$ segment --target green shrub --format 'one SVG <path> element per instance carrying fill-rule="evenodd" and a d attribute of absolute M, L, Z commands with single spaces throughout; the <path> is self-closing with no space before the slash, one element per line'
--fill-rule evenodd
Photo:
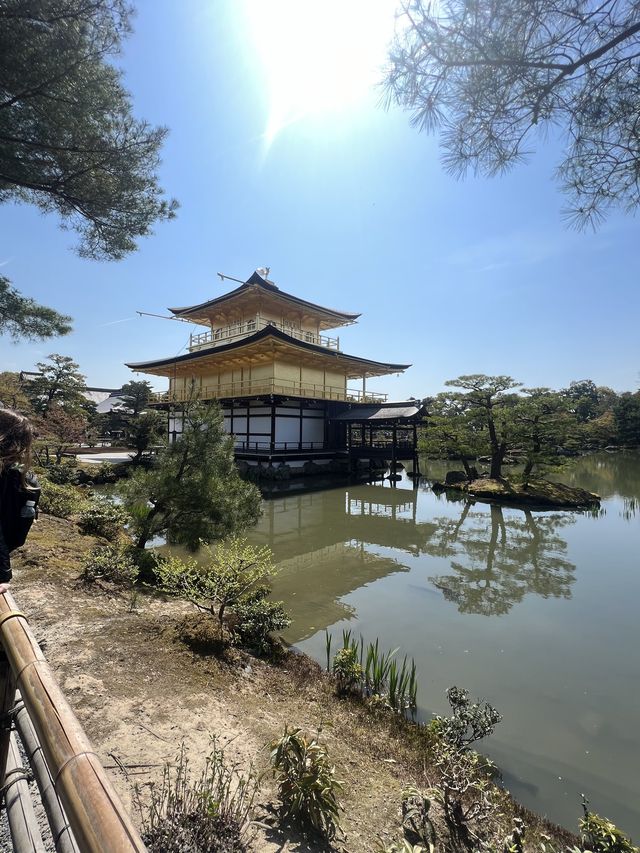
<path fill-rule="evenodd" d="M 138 577 L 138 569 L 130 554 L 130 550 L 116 545 L 109 546 L 99 546 L 93 549 L 86 559 L 79 579 L 84 583 L 91 584 L 104 582 L 124 587 L 130 587 L 134 585 Z"/>
<path fill-rule="evenodd" d="M 117 482 L 118 477 L 115 466 L 111 463 L 105 461 L 95 466 L 92 478 L 95 483 L 105 484 Z"/>
<path fill-rule="evenodd" d="M 526 828 L 525 822 L 520 817 L 514 817 L 511 830 L 504 840 L 502 846 L 503 853 L 524 853 L 525 848 Z"/>
<path fill-rule="evenodd" d="M 633 845 L 630 839 L 609 820 L 589 811 L 587 801 L 583 800 L 584 817 L 580 821 L 580 828 L 582 835 L 583 846 L 594 853 L 638 853 L 638 848 Z"/>
<path fill-rule="evenodd" d="M 128 520 L 128 515 L 121 507 L 102 500 L 82 511 L 78 524 L 80 532 L 85 535 L 91 535 L 103 537 L 112 540 L 117 540 Z"/>
<path fill-rule="evenodd" d="M 62 462 L 58 464 L 52 463 L 46 466 L 44 470 L 45 476 L 49 481 L 58 485 L 62 485 L 77 484 L 78 480 L 78 468 L 76 464 L 72 462 Z"/>
<path fill-rule="evenodd" d="M 426 730 L 432 738 L 437 739 L 435 740 L 442 738 L 442 717 L 435 717 L 424 726 Z"/>
<path fill-rule="evenodd" d="M 490 735 L 493 731 L 495 726 L 502 718 L 501 714 L 487 702 L 478 701 L 474 703 L 470 702 L 468 691 L 453 686 L 447 690 L 448 700 L 453 712 L 451 717 L 436 717 L 436 724 L 443 739 L 455 749 L 466 749 L 474 742 Z"/>
<path fill-rule="evenodd" d="M 336 654 L 333 661 L 333 673 L 338 682 L 338 692 L 345 693 L 351 690 L 361 682 L 363 675 L 363 670 L 358 660 L 357 650 L 354 648 L 349 647 L 340 649 Z"/>
<path fill-rule="evenodd" d="M 299 728 L 291 729 L 285 726 L 284 735 L 270 744 L 273 773 L 278 785 L 278 791 L 282 804 L 282 815 L 285 820 L 290 820 L 302 828 L 329 839 L 333 838 L 339 827 L 339 817 L 340 805 L 336 796 L 342 789 L 342 783 L 335 778 L 335 768 L 330 762 L 326 747 L 318 741 L 317 737 L 309 738 Z"/>
<path fill-rule="evenodd" d="M 477 834 L 477 826 L 495 817 L 497 805 L 490 777 L 495 771 L 495 766 L 487 759 L 472 750 L 453 747 L 443 740 L 436 750 L 434 764 L 438 768 L 440 777 L 439 783 L 428 791 L 429 796 L 441 805 L 455 847 L 461 846 L 470 849 L 474 847 L 473 841 Z"/>
<path fill-rule="evenodd" d="M 192 781 L 187 757 L 182 746 L 174 767 L 166 765 L 161 786 L 152 786 L 149 806 L 143 806 L 140 787 L 136 789 L 136 799 L 141 813 L 143 839 L 150 853 L 209 853 L 213 851 L 237 853 L 248 849 L 243 837 L 249 824 L 249 817 L 257 787 L 256 779 L 251 775 L 245 776 L 226 763 L 224 751 L 218 747 L 214 738 L 212 751 L 207 759 L 205 768 L 198 780 Z"/>
<path fill-rule="evenodd" d="M 242 597 L 233 607 L 233 618 L 230 623 L 230 627 L 234 644 L 252 649 L 261 654 L 269 653 L 274 647 L 273 633 L 285 629 L 290 625 L 291 621 L 282 603 L 268 600 L 270 589 L 266 586 L 260 586 Z"/>
<path fill-rule="evenodd" d="M 217 620 L 221 640 L 230 631 L 232 641 L 239 637 L 254 647 L 267 642 L 268 634 L 280 624 L 284 627 L 287 617 L 280 603 L 265 601 L 269 589 L 262 583 L 276 574 L 271 552 L 267 547 L 257 548 L 238 538 L 233 538 L 219 543 L 215 548 L 205 545 L 202 552 L 208 556 L 207 563 L 200 563 L 193 558 L 183 560 L 166 554 L 157 560 L 155 570 L 160 588 L 169 594 L 179 596 Z M 259 624 L 261 619 L 265 620 L 264 627 Z"/>
<path fill-rule="evenodd" d="M 434 824 L 429 815 L 431 804 L 431 798 L 424 792 L 414 786 L 408 786 L 402 793 L 402 826 L 408 841 L 414 841 L 419 844 L 419 849 L 433 849 L 436 842 L 436 833 Z"/>
<path fill-rule="evenodd" d="M 43 478 L 42 485 L 42 492 L 39 503 L 39 508 L 44 512 L 60 518 L 67 518 L 80 512 L 88 506 L 88 501 L 75 486 L 67 485 L 59 485 Z"/>
<path fill-rule="evenodd" d="M 150 550 L 140 549 L 135 547 L 131 547 L 130 552 L 131 557 L 139 571 L 139 580 L 151 585 L 156 585 L 158 582 L 158 576 L 157 571 L 158 563 L 164 558 Z"/>

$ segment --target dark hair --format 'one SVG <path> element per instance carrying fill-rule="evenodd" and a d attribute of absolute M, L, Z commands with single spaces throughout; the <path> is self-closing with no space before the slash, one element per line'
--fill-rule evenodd
<path fill-rule="evenodd" d="M 30 454 L 33 437 L 33 429 L 28 419 L 23 415 L 11 409 L 0 408 L 0 473 L 10 465 L 22 463 L 28 466 L 30 459 Z"/>

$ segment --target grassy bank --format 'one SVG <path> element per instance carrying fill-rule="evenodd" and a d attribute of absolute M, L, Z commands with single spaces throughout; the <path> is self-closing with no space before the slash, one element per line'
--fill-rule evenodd
<path fill-rule="evenodd" d="M 344 809 L 333 848 L 354 851 L 383 849 L 402 836 L 402 791 L 411 788 L 422 792 L 442 786 L 442 757 L 435 728 L 418 727 L 386 707 L 345 691 L 338 697 L 336 680 L 308 657 L 289 651 L 272 663 L 240 649 L 213 643 L 205 621 L 186 604 L 163 596 L 149 588 L 121 591 L 107 584 L 87 586 L 78 582 L 82 565 L 93 548 L 105 541 L 80 533 L 76 519 L 60 519 L 43 513 L 25 547 L 16 555 L 13 591 L 31 623 L 60 682 L 130 809 L 135 813 L 133 791 L 136 782 L 147 792 L 150 783 L 161 779 L 165 762 L 173 762 L 182 741 L 196 769 L 209 750 L 210 736 L 215 734 L 231 760 L 247 771 L 251 765 L 259 774 L 269 769 L 269 753 L 264 745 L 281 736 L 285 726 L 300 727 L 311 734 L 318 730 L 343 787 L 339 797 Z M 492 808 L 482 820 L 469 824 L 487 848 L 502 851 L 520 819 L 526 826 L 524 848 L 540 851 L 542 843 L 559 849 L 579 843 L 577 838 L 517 805 L 504 791 L 488 782 Z M 280 850 L 286 842 L 292 850 L 325 849 L 327 844 L 304 838 L 277 820 L 278 801 L 275 781 L 267 775 L 261 777 L 254 815 L 259 825 L 253 829 L 250 850 Z M 469 849 L 468 839 L 453 837 L 441 804 L 434 797 L 428 814 L 436 850 Z M 464 801 L 470 805 L 475 794 L 470 790 Z"/>

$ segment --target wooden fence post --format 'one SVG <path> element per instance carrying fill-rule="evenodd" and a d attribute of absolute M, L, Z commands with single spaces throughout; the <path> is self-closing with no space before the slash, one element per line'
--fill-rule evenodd
<path fill-rule="evenodd" d="M 51 775 L 55 790 L 60 799 L 79 848 L 84 853 L 143 853 L 146 849 L 135 826 L 124 808 L 71 708 L 66 700 L 31 631 L 24 616 L 17 608 L 11 593 L 0 594 L 0 638 L 18 686 Z M 12 710 L 16 687 L 7 671 L 2 695 L 5 709 Z M 10 724 L 11 714 L 3 718 Z"/>
<path fill-rule="evenodd" d="M 5 783 L 6 771 L 10 740 L 12 720 L 12 712 L 15 701 L 16 685 L 13 673 L 5 652 L 0 647 L 0 789 Z"/>
<path fill-rule="evenodd" d="M 7 817 L 12 841 L 12 849 L 18 853 L 46 853 L 46 848 L 42 838 L 34 810 L 22 757 L 19 750 L 15 733 L 11 733 L 7 765 L 7 789 L 5 793 L 5 801 Z"/>

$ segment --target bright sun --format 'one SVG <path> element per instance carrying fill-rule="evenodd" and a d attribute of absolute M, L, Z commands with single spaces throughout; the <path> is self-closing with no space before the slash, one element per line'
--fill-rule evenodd
<path fill-rule="evenodd" d="M 322 113 L 343 111 L 362 99 L 380 78 L 387 47 L 393 35 L 396 0 L 245 0 L 245 8 L 254 48 L 263 62 L 270 101 L 268 122 L 265 132 L 266 141 L 269 145 L 283 128 L 307 116 Z"/>

